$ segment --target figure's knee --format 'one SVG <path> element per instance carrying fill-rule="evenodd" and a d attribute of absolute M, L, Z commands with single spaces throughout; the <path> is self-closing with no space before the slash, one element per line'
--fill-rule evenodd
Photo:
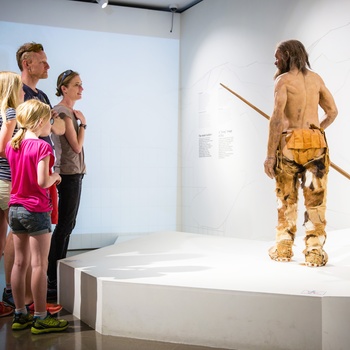
<path fill-rule="evenodd" d="M 325 207 L 326 199 L 326 191 L 322 188 L 317 189 L 304 188 L 304 199 L 305 207 Z"/>
<path fill-rule="evenodd" d="M 315 235 L 319 235 L 322 231 L 323 233 L 326 225 L 326 221 L 325 217 L 326 207 L 324 206 L 319 206 L 321 207 L 312 208 L 308 208 L 304 215 L 304 226 L 306 230 L 306 232 L 311 232 L 316 231 Z"/>

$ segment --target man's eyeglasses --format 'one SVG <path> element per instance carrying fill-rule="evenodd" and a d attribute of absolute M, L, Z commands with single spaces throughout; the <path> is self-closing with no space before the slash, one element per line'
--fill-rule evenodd
<path fill-rule="evenodd" d="M 54 119 L 52 116 L 50 119 L 50 125 L 53 125 L 54 123 Z"/>
<path fill-rule="evenodd" d="M 63 84 L 64 80 L 71 74 L 73 73 L 73 70 L 66 70 L 62 75 L 62 76 L 59 86 Z"/>

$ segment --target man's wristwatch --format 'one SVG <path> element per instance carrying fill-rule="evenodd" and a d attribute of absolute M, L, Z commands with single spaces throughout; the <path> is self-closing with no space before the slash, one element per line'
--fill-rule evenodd
<path fill-rule="evenodd" d="M 85 129 L 87 128 L 87 125 L 85 124 L 80 124 L 79 127 L 81 127 Z"/>

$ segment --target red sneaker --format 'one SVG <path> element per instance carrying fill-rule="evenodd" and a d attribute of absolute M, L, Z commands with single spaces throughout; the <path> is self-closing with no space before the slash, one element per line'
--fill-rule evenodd
<path fill-rule="evenodd" d="M 0 317 L 3 317 L 8 316 L 12 314 L 14 310 L 13 308 L 6 305 L 2 302 L 0 302 Z"/>
<path fill-rule="evenodd" d="M 62 310 L 62 306 L 59 304 L 55 304 L 47 303 L 46 306 L 47 311 L 52 315 L 53 315 L 61 311 Z M 34 313 L 34 302 L 29 305 L 27 305 L 27 308 L 30 313 Z"/>
<path fill-rule="evenodd" d="M 52 315 L 53 315 L 61 311 L 63 307 L 59 304 L 54 304 L 48 303 L 46 304 L 47 306 L 47 311 Z"/>

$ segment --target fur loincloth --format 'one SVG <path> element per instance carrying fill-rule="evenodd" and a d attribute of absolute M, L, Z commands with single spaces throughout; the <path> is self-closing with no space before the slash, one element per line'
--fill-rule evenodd
<path fill-rule="evenodd" d="M 320 129 L 312 125 L 309 129 L 297 129 L 293 130 L 289 133 L 282 134 L 285 139 L 283 143 L 281 140 L 281 147 L 283 155 L 287 158 L 303 166 L 309 162 L 313 160 L 317 159 L 323 156 L 327 149 L 327 144 L 323 130 Z"/>

